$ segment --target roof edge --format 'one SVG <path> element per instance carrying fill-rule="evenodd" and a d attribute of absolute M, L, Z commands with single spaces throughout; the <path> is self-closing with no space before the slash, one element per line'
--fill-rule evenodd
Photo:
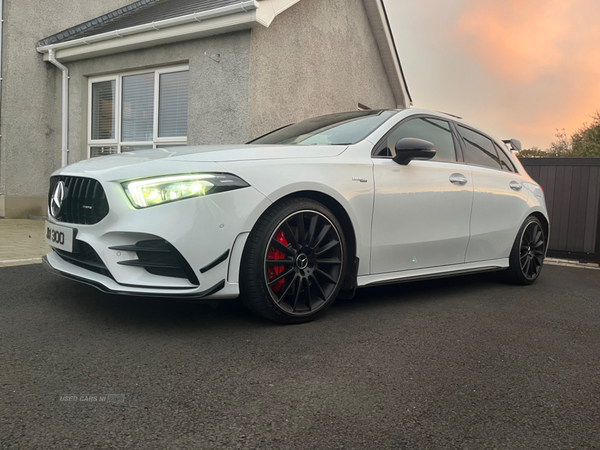
<path fill-rule="evenodd" d="M 80 47 L 88 48 L 92 51 L 92 44 L 97 44 L 104 41 L 104 54 L 110 53 L 107 48 L 111 46 L 105 41 L 117 41 L 147 32 L 159 32 L 178 27 L 184 25 L 188 25 L 195 22 L 199 24 L 209 20 L 237 14 L 239 13 L 248 15 L 248 22 L 257 22 L 255 13 L 260 4 L 255 0 L 246 0 L 233 5 L 167 19 L 150 23 L 125 28 L 95 35 L 47 45 L 41 45 L 36 48 L 39 53 L 47 53 L 51 48 L 57 52 L 57 58 L 61 57 L 59 53 L 64 50 Z M 79 57 L 70 59 L 81 59 L 93 56 L 94 55 L 86 55 L 87 51 L 83 50 L 78 52 Z M 183 29 L 181 38 L 185 38 L 186 33 Z M 161 43 L 155 40 L 152 45 L 158 45 Z M 124 45 L 114 45 L 116 50 Z M 170 35 L 175 34 L 171 31 Z M 216 34 L 213 28 L 213 34 Z"/>
<path fill-rule="evenodd" d="M 404 74 L 395 42 L 391 26 L 383 0 L 363 0 L 365 8 L 380 54 L 384 67 L 398 107 L 403 108 L 412 106 L 412 100 Z"/>
<path fill-rule="evenodd" d="M 44 38 L 37 42 L 38 47 L 50 45 L 58 42 L 52 42 L 53 39 L 59 39 L 63 36 L 71 36 L 91 28 L 111 22 L 117 19 L 135 12 L 147 6 L 152 5 L 162 0 L 139 0 L 135 2 L 116 9 L 100 16 L 71 27 Z"/>
<path fill-rule="evenodd" d="M 385 5 L 384 0 L 379 0 L 381 4 L 385 18 L 389 33 L 392 44 L 393 51 L 395 55 L 396 59 L 403 83 L 404 88 L 409 100 L 411 106 L 413 101 L 406 79 L 397 48 L 393 32 L 387 11 Z"/>

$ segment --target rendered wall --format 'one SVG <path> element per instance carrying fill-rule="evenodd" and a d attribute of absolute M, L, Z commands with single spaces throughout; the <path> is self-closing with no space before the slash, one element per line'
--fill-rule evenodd
<path fill-rule="evenodd" d="M 127 0 L 105 0 L 98 2 L 71 0 L 40 1 L 36 0 L 4 0 L 4 28 L 3 39 L 1 127 L 0 150 L 0 217 L 15 215 L 25 217 L 29 214 L 43 214 L 48 176 L 60 166 L 61 126 L 61 81 L 60 72 L 42 60 L 41 56 L 35 49 L 38 40 L 83 21 L 104 14 L 131 2 Z"/>
<path fill-rule="evenodd" d="M 396 104 L 362 0 L 302 0 L 278 16 L 268 28 L 252 29 L 251 44 L 249 103 L 250 112 L 249 139 L 259 136 L 271 130 L 308 117 L 335 112 L 356 110 L 359 102 L 373 108 L 395 108 Z"/>

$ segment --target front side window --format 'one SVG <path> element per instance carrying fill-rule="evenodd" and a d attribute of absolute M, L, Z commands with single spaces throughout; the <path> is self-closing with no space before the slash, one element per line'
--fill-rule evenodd
<path fill-rule="evenodd" d="M 340 113 L 312 118 L 281 128 L 249 142 L 251 144 L 306 145 L 350 145 L 361 141 L 396 113 L 398 111 L 373 111 L 369 110 Z"/>
<path fill-rule="evenodd" d="M 427 117 L 422 117 L 409 120 L 402 123 L 387 136 L 386 142 L 377 149 L 377 156 L 385 156 L 390 157 L 395 155 L 395 147 L 398 141 L 404 138 L 414 138 L 426 140 L 434 144 L 436 151 L 436 156 L 431 160 L 446 161 L 456 161 L 456 154 L 453 136 L 448 122 L 443 120 L 435 119 Z"/>
<path fill-rule="evenodd" d="M 170 146 L 187 145 L 189 71 L 187 65 L 166 69 L 161 69 L 103 77 L 89 78 L 89 105 L 88 148 L 90 157 Z"/>
<path fill-rule="evenodd" d="M 459 125 L 457 126 L 459 132 L 465 142 L 464 155 L 465 162 L 468 164 L 477 165 L 497 169 L 501 168 L 499 158 L 493 143 L 489 138 L 479 133 Z"/>

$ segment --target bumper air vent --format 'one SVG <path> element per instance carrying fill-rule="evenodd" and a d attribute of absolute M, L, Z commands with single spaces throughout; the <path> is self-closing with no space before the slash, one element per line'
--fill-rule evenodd
<path fill-rule="evenodd" d="M 91 246 L 85 242 L 76 240 L 72 253 L 55 248 L 52 249 L 65 261 L 96 273 L 113 278 L 111 274 L 99 256 Z"/>
<path fill-rule="evenodd" d="M 199 281 L 193 270 L 182 255 L 171 244 L 164 240 L 148 240 L 139 242 L 134 245 L 125 245 L 109 247 L 113 250 L 137 252 L 138 260 L 133 260 L 121 261 L 117 264 L 131 266 L 142 267 L 148 272 L 155 275 L 188 279 L 193 285 L 199 285 Z"/>

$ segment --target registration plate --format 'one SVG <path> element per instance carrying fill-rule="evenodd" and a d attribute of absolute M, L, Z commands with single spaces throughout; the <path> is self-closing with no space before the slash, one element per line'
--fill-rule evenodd
<path fill-rule="evenodd" d="M 60 249 L 69 252 L 73 252 L 73 245 L 74 241 L 75 229 L 56 225 L 47 221 L 45 222 L 46 228 L 46 233 L 45 238 L 47 243 L 52 247 Z"/>

